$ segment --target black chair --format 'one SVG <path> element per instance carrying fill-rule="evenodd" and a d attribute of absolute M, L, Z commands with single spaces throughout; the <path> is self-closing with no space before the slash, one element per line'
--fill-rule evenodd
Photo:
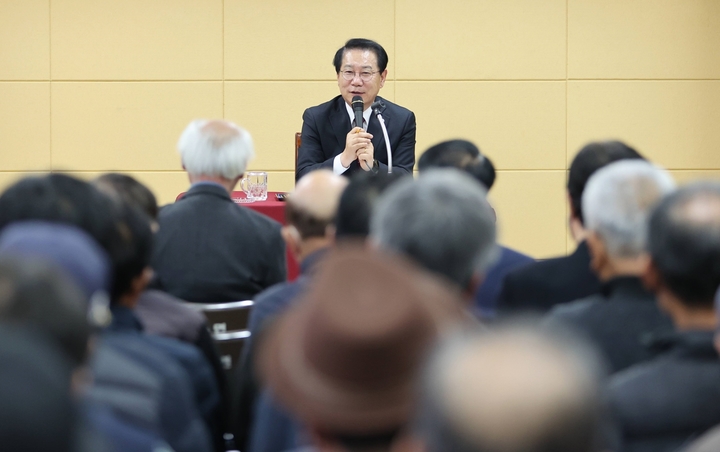
<path fill-rule="evenodd" d="M 192 303 L 187 303 L 190 307 L 201 312 L 205 315 L 209 329 L 213 335 L 232 332 L 242 331 L 247 329 L 250 312 L 254 302 L 250 300 L 208 304 Z"/>

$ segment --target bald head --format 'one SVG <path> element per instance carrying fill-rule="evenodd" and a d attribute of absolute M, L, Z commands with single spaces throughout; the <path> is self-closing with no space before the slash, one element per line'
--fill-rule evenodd
<path fill-rule="evenodd" d="M 347 178 L 335 174 L 329 170 L 319 170 L 309 173 L 299 180 L 294 190 L 288 198 L 286 208 L 286 222 L 296 228 L 303 239 L 311 237 L 321 237 L 325 235 L 325 230 L 333 221 L 337 212 L 339 201 L 343 191 L 348 183 Z"/>
<path fill-rule="evenodd" d="M 533 330 L 512 327 L 492 333 L 476 336 L 448 346 L 437 358 L 432 365 L 426 390 L 428 445 L 430 451 L 463 451 L 529 452 L 549 450 L 560 451 L 590 451 L 594 448 L 599 419 L 598 382 L 598 367 L 591 352 L 571 348 L 560 340 Z"/>

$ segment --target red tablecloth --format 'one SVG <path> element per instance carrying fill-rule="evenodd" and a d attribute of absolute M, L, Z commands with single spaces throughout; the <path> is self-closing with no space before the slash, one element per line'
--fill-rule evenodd
<path fill-rule="evenodd" d="M 243 203 L 239 200 L 245 200 L 245 193 L 241 191 L 233 191 L 231 197 L 236 204 L 249 208 L 265 215 L 279 222 L 284 225 L 285 221 L 284 207 L 285 203 L 276 199 L 277 192 L 268 192 L 268 196 L 267 200 L 250 203 Z M 288 280 L 292 281 L 296 279 L 299 273 L 299 265 L 288 249 L 286 256 Z M 175 200 L 180 199 L 185 193 L 180 193 Z"/>

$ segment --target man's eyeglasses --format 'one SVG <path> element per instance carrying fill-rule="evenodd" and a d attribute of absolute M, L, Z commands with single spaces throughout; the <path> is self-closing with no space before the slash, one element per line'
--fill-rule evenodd
<path fill-rule="evenodd" d="M 354 79 L 357 74 L 363 82 L 367 82 L 371 80 L 375 74 L 379 73 L 381 71 L 376 71 L 372 72 L 366 71 L 358 73 L 351 71 L 341 71 L 341 75 L 345 80 L 350 81 Z"/>

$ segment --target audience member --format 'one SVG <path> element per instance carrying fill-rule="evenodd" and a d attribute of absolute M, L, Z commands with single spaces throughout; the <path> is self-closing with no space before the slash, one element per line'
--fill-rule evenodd
<path fill-rule="evenodd" d="M 478 333 L 448 341 L 433 358 L 425 376 L 423 399 L 417 429 L 425 447 L 417 449 L 429 452 L 600 452 L 607 425 L 601 399 L 601 385 L 602 369 L 593 351 L 574 338 L 516 325 L 507 326 L 482 334 Z"/>
<path fill-rule="evenodd" d="M 229 392 L 224 369 L 207 326 L 205 317 L 198 310 L 188 307 L 183 300 L 161 291 L 153 289 L 146 289 L 139 295 L 134 310 L 146 333 L 173 338 L 193 344 L 199 348 L 213 369 L 220 394 L 221 408 L 218 412 L 218 419 L 213 423 L 222 431 L 228 431 L 227 419 L 229 415 Z M 157 220 L 158 208 L 155 196 L 149 189 L 130 176 L 116 173 L 106 173 L 94 180 L 93 185 L 108 195 L 140 210 L 148 216 L 153 230 L 157 231 Z M 221 442 L 221 435 L 217 434 L 216 439 Z"/>
<path fill-rule="evenodd" d="M 199 414 L 187 372 L 176 359 L 150 346 L 140 334 L 134 332 L 124 335 L 104 333 L 94 347 L 96 351 L 91 362 L 92 382 L 88 395 L 93 402 L 111 410 L 113 414 L 129 423 L 138 430 L 153 432 L 160 435 L 175 451 L 210 451 L 208 432 Z M 136 250 L 128 241 L 133 240 L 133 231 L 128 229 L 132 224 L 124 224 L 120 206 L 85 182 L 60 174 L 52 174 L 47 176 L 26 178 L 9 187 L 0 197 L 0 230 L 5 231 L 10 224 L 22 221 L 37 220 L 79 227 L 101 246 L 110 258 L 112 275 L 111 284 L 104 288 L 114 298 L 123 295 L 132 282 L 137 265 Z M 86 245 L 85 250 L 55 261 L 65 268 L 71 267 L 68 258 L 76 258 L 81 261 L 87 252 L 97 252 L 95 248 Z M 58 242 L 66 239 L 59 236 L 72 233 L 64 230 L 52 232 Z"/>
<path fill-rule="evenodd" d="M 348 242 L 364 242 L 369 234 L 371 214 L 376 203 L 384 191 L 396 182 L 407 176 L 401 173 L 380 173 L 364 172 L 353 175 L 348 186 L 343 192 L 340 199 L 335 224 L 335 237 L 338 244 Z"/>
<path fill-rule="evenodd" d="M 530 310 L 540 312 L 546 312 L 555 304 L 563 303 L 586 297 L 600 292 L 600 281 L 590 268 L 590 255 L 585 239 L 584 218 L 581 202 L 584 189 L 590 176 L 601 167 L 620 159 L 644 159 L 636 150 L 619 141 L 608 141 L 591 143 L 583 147 L 574 158 L 569 170 L 567 188 L 570 214 L 569 223 L 571 235 L 578 244 L 577 248 L 571 255 L 549 259 L 529 265 L 509 273 L 504 280 L 498 301 L 498 309 L 507 313 Z"/>
<path fill-rule="evenodd" d="M 443 277 L 462 293 L 466 300 L 472 300 L 485 272 L 497 257 L 496 234 L 494 215 L 486 199 L 486 193 L 480 184 L 467 175 L 455 169 L 436 169 L 422 173 L 417 180 L 409 179 L 402 180 L 388 190 L 379 201 L 371 219 L 371 237 L 378 248 L 405 255 L 426 270 Z"/>
<path fill-rule="evenodd" d="M 416 386 L 421 365 L 437 339 L 461 328 L 466 318 L 456 292 L 448 289 L 440 280 L 418 271 L 417 267 L 402 259 L 365 250 L 345 248 L 324 259 L 307 294 L 271 326 L 262 342 L 257 356 L 260 373 L 278 399 L 307 426 L 312 443 L 318 451 L 397 450 L 407 441 L 409 421 L 416 407 Z"/>
<path fill-rule="evenodd" d="M 488 192 L 492 187 L 496 178 L 496 172 L 493 164 L 487 156 L 481 154 L 477 146 L 467 140 L 449 140 L 437 144 L 427 149 L 421 156 L 418 162 L 418 170 L 422 173 L 428 169 L 444 167 L 461 169 L 475 178 Z M 487 319 L 495 316 L 498 295 L 499 295 L 502 281 L 507 273 L 522 266 L 534 262 L 533 258 L 505 246 L 500 246 L 500 253 L 498 259 L 487 271 L 484 279 L 475 294 L 475 302 L 474 311 L 479 317 Z"/>
<path fill-rule="evenodd" d="M 181 136 L 178 145 L 184 168 L 192 185 L 182 199 L 161 209 L 158 219 L 159 225 L 152 261 L 156 276 L 153 286 L 189 302 L 210 303 L 252 299 L 259 292 L 286 279 L 285 249 L 280 234 L 280 224 L 261 214 L 235 204 L 229 195 L 241 178 L 254 151 L 251 137 L 248 132 L 229 122 L 222 120 L 198 120 L 190 123 Z"/>
<path fill-rule="evenodd" d="M 655 292 L 659 305 L 672 319 L 676 332 L 655 345 L 665 347 L 664 353 L 653 361 L 628 369 L 615 375 L 610 383 L 610 403 L 624 435 L 624 451 L 674 451 L 720 422 L 720 357 L 713 345 L 713 337 L 717 322 L 713 307 L 713 299 L 720 283 L 720 183 L 701 183 L 683 187 L 664 199 L 649 218 L 648 247 L 651 259 L 644 276 L 645 283 Z"/>
<path fill-rule="evenodd" d="M 300 264 L 300 276 L 296 281 L 277 284 L 259 294 L 256 299 L 249 321 L 250 338 L 246 342 L 239 372 L 236 410 L 238 417 L 235 427 L 237 443 L 242 450 L 256 451 L 288 449 L 294 447 L 294 424 L 286 414 L 275 406 L 267 395 L 255 401 L 259 388 L 255 378 L 254 363 L 255 337 L 259 337 L 262 331 L 273 318 L 290 307 L 307 286 L 313 272 L 334 241 L 334 223 L 340 197 L 348 183 L 348 179 L 329 170 L 322 169 L 313 171 L 302 177 L 286 201 L 285 212 L 286 223 L 281 232 L 286 245 Z"/>
<path fill-rule="evenodd" d="M 646 268 L 648 257 L 646 250 L 648 218 L 652 209 L 663 197 L 674 189 L 675 184 L 667 172 L 647 162 L 639 160 L 626 160 L 613 163 L 597 171 L 589 180 L 583 194 L 582 205 L 587 233 L 586 240 L 591 256 L 591 267 L 602 283 L 601 292 L 580 300 L 555 306 L 548 315 L 549 320 L 564 322 L 577 328 L 602 350 L 610 365 L 612 373 L 653 357 L 646 343 L 648 338 L 673 331 L 671 321 L 657 306 L 654 295 L 645 289 L 640 278 Z"/>

